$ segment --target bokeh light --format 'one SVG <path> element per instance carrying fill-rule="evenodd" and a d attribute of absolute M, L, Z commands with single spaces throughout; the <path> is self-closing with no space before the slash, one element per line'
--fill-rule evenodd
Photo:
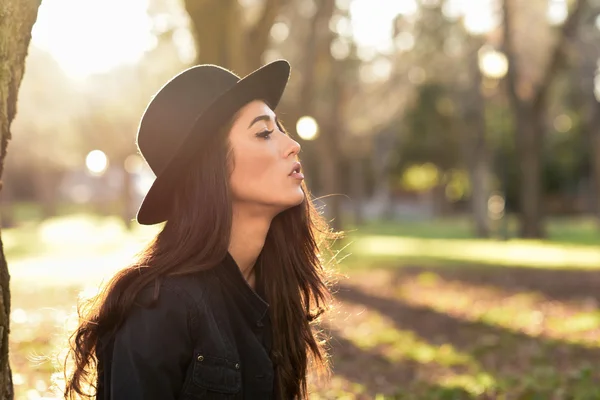
<path fill-rule="evenodd" d="M 96 175 L 102 175 L 106 170 L 108 166 L 108 160 L 106 155 L 103 151 L 99 150 L 94 150 L 89 152 L 87 156 L 85 161 L 87 169 L 91 174 Z"/>
<path fill-rule="evenodd" d="M 569 115 L 565 114 L 561 114 L 556 117 L 553 124 L 555 129 L 559 132 L 561 133 L 565 133 L 571 130 L 573 125 L 573 123 L 572 119 Z"/>
<path fill-rule="evenodd" d="M 507 57 L 503 53 L 490 48 L 486 46 L 481 49 L 479 53 L 479 66 L 482 72 L 486 77 L 494 79 L 501 79 L 507 74 L 509 65 Z"/>
<path fill-rule="evenodd" d="M 319 129 L 317 121 L 313 117 L 309 116 L 302 116 L 297 122 L 296 129 L 301 139 L 308 140 L 313 140 L 317 137 Z"/>
<path fill-rule="evenodd" d="M 127 172 L 132 174 L 140 172 L 143 168 L 144 162 L 140 156 L 136 154 L 132 154 L 126 158 L 124 163 L 124 167 Z"/>
<path fill-rule="evenodd" d="M 494 220 L 498 220 L 502 218 L 504 214 L 505 210 L 505 200 L 503 196 L 499 194 L 493 194 L 488 201 L 488 215 L 490 219 Z"/>
<path fill-rule="evenodd" d="M 479 0 L 475 2 L 469 2 L 469 7 L 466 7 L 467 2 L 463 2 L 464 22 L 465 27 L 470 33 L 478 35 L 487 33 L 494 29 L 499 23 L 499 16 L 494 11 L 493 0 Z"/>

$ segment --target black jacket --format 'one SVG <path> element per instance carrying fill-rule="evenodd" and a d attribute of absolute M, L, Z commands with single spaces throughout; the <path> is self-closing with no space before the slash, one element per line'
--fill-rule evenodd
<path fill-rule="evenodd" d="M 259 294 L 263 291 L 259 286 L 256 292 L 250 287 L 229 252 L 223 262 L 211 270 L 192 275 L 166 278 L 161 285 L 159 299 L 153 307 L 135 306 L 113 338 L 100 341 L 97 352 L 99 364 L 97 400 L 256 399 L 266 400 L 274 398 L 274 368 L 269 356 L 272 341 L 271 326 L 268 314 L 268 305 Z M 154 295 L 154 285 L 140 291 L 138 303 L 148 304 Z"/>

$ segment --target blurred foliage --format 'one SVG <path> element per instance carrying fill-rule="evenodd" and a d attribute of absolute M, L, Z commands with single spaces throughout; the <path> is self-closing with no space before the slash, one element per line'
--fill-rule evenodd
<path fill-rule="evenodd" d="M 294 69 L 281 109 L 282 119 L 294 134 L 296 118 L 306 113 L 314 113 L 323 134 L 314 142 L 304 142 L 304 165 L 313 189 L 318 195 L 333 192 L 350 193 L 357 178 L 365 182 L 357 187 L 365 193 L 352 195 L 367 199 L 390 190 L 428 191 L 433 187 L 431 182 L 414 183 L 419 166 L 433 164 L 439 171 L 438 183 L 446 201 L 469 200 L 474 192 L 486 189 L 473 184 L 473 136 L 483 134 L 490 154 L 491 189 L 507 192 L 509 210 L 518 211 L 521 172 L 515 146 L 515 125 L 504 84 L 474 74 L 472 57 L 485 46 L 502 49 L 498 22 L 484 33 L 473 31 L 473 11 L 454 9 L 450 1 L 420 1 L 413 11 L 402 9 L 391 21 L 389 37 L 376 44 L 365 45 L 356 39 L 353 29 L 365 5 L 355 6 L 361 2 L 328 0 L 321 3 L 297 0 L 271 3 L 256 1 L 222 3 L 239 21 L 240 31 L 266 40 L 255 53 L 262 53 L 261 63 L 281 57 L 289 59 Z M 189 3 L 161 0 L 151 0 L 147 11 L 156 40 L 137 64 L 127 65 L 77 81 L 66 75 L 51 55 L 32 46 L 23 83 L 11 151 L 19 156 L 7 157 L 7 187 L 14 201 L 32 200 L 45 201 L 67 173 L 85 169 L 84 159 L 89 150 L 100 149 L 107 154 L 112 165 L 120 167 L 127 156 L 135 153 L 134 139 L 139 118 L 148 100 L 166 79 L 196 60 L 203 63 L 198 40 L 190 43 L 207 13 Z M 594 212 L 595 180 L 591 165 L 596 153 L 590 143 L 589 125 L 585 125 L 588 96 L 578 65 L 589 64 L 598 54 L 578 50 L 572 43 L 572 61 L 558 71 L 551 93 L 543 152 L 542 185 L 544 194 L 555 199 L 576 197 L 588 207 L 563 207 L 564 212 Z M 548 6 L 544 0 L 530 2 L 516 1 L 520 11 L 516 17 L 514 31 L 519 68 L 523 76 L 533 81 L 541 75 L 547 53 L 552 44 L 554 27 L 536 17 Z M 590 7 L 582 23 L 580 42 L 591 43 L 600 36 Z M 335 159 L 326 174 L 322 168 L 323 150 Z M 484 113 L 484 127 L 472 125 L 477 115 Z M 360 165 L 360 177 L 347 165 Z M 205 46 L 204 58 L 217 56 Z M 332 181 L 341 181 L 341 186 L 332 190 Z M 255 57 L 248 68 L 256 68 Z"/>

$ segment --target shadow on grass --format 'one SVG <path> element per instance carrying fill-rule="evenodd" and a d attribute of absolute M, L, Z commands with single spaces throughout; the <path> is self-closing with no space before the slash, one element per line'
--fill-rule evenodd
<path fill-rule="evenodd" d="M 340 375 L 352 382 L 365 387 L 365 394 L 371 399 L 378 395 L 385 394 L 385 399 L 396 400 L 411 398 L 407 386 L 417 380 L 416 372 L 419 367 L 415 361 L 407 360 L 400 363 L 394 363 L 382 356 L 381 352 L 374 349 L 362 349 L 352 342 L 344 337 L 336 329 L 329 329 L 332 338 L 330 343 L 333 355 L 333 371 L 335 375 Z M 470 400 L 475 398 L 464 389 L 453 387 L 445 387 L 427 382 L 419 382 L 419 393 L 427 393 L 427 399 L 443 399 Z"/>
<path fill-rule="evenodd" d="M 394 269 L 395 283 L 418 275 L 422 273 L 431 272 L 447 280 L 456 280 L 475 285 L 491 285 L 511 292 L 520 291 L 533 291 L 538 292 L 551 299 L 562 301 L 577 300 L 586 300 L 593 299 L 600 305 L 600 270 L 578 270 L 531 268 L 509 266 L 475 265 L 465 264 L 461 265 L 448 265 L 441 268 L 434 265 L 424 266 L 408 266 Z"/>
<path fill-rule="evenodd" d="M 458 350 L 471 356 L 480 364 L 481 368 L 498 382 L 498 390 L 511 390 L 511 386 L 516 387 L 518 382 L 526 382 L 534 386 L 534 393 L 551 394 L 562 385 L 572 385 L 562 381 L 563 377 L 588 368 L 600 358 L 600 349 L 559 340 L 541 337 L 533 337 L 523 333 L 477 321 L 467 321 L 438 312 L 427 307 L 406 304 L 401 300 L 379 296 L 378 294 L 368 293 L 357 287 L 342 285 L 336 295 L 337 299 L 344 302 L 367 306 L 367 312 L 374 311 L 390 319 L 398 330 L 408 330 L 435 346 L 440 346 L 446 343 L 450 344 Z M 410 372 L 403 372 L 397 382 L 400 387 L 403 383 L 400 379 L 410 379 Z M 598 371 L 592 371 L 593 378 L 598 379 Z M 535 375 L 540 371 L 548 375 L 542 377 Z M 574 384 L 581 386 L 580 381 Z"/>

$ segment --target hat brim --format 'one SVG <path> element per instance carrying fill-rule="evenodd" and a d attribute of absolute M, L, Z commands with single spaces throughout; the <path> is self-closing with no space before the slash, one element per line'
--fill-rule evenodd
<path fill-rule="evenodd" d="M 254 100 L 262 100 L 273 109 L 277 107 L 288 81 L 290 73 L 290 64 L 284 60 L 277 60 L 260 68 L 241 79 L 233 86 L 216 99 L 205 111 L 198 116 L 187 137 L 164 169 L 156 178 L 139 207 L 136 219 L 139 224 L 146 225 L 152 225 L 166 221 L 169 216 L 172 196 L 177 186 L 181 173 L 197 153 L 199 146 L 207 134 L 213 134 L 239 110 L 245 105 Z"/>

